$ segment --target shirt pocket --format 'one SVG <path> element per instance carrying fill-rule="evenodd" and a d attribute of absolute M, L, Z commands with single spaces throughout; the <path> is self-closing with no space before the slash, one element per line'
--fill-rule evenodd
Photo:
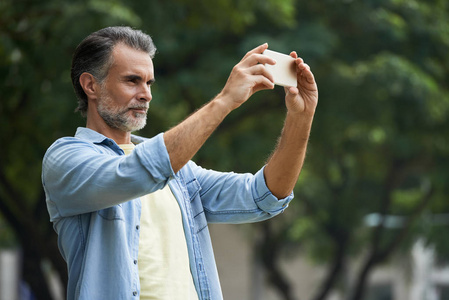
<path fill-rule="evenodd" d="M 194 222 L 194 228 L 196 233 L 200 232 L 207 227 L 207 220 L 205 216 L 204 210 L 201 199 L 200 194 L 201 187 L 197 179 L 194 178 L 186 184 L 189 195 L 190 205 Z"/>
<path fill-rule="evenodd" d="M 125 219 L 122 207 L 121 205 L 115 205 L 115 206 L 98 211 L 98 213 L 103 219 L 111 221 L 117 220 L 121 220 L 124 221 Z"/>

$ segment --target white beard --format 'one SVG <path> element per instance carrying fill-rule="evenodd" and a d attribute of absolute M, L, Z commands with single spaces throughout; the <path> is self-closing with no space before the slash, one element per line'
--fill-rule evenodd
<path fill-rule="evenodd" d="M 107 125 L 114 129 L 118 129 L 125 132 L 131 132 L 139 130 L 145 127 L 146 123 L 147 115 L 146 113 L 140 113 L 134 112 L 129 109 L 133 108 L 144 109 L 148 109 L 148 103 L 137 103 L 128 107 L 120 107 L 116 106 L 112 103 L 112 99 L 107 95 L 102 94 L 98 102 L 97 110 L 99 114 L 103 119 Z"/>

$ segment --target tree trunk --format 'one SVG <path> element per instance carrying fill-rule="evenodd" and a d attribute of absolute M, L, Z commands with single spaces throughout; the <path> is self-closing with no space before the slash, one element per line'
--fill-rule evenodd
<path fill-rule="evenodd" d="M 49 282 L 47 282 L 47 277 L 42 268 L 42 263 L 46 260 L 50 261 L 52 265 L 57 271 L 63 286 L 64 291 L 67 283 L 67 271 L 65 263 L 60 254 L 57 246 L 56 239 L 44 237 L 41 231 L 36 229 L 36 226 L 32 227 L 32 222 L 24 222 L 24 224 L 27 228 L 18 235 L 21 243 L 23 255 L 22 268 L 22 274 L 23 278 L 29 285 L 33 293 L 37 300 L 44 300 L 53 299 L 50 290 Z"/>
<path fill-rule="evenodd" d="M 27 282 L 32 291 L 33 295 L 38 300 L 53 299 L 48 285 L 46 279 L 45 275 L 42 270 L 41 266 L 42 258 L 34 251 L 23 245 L 22 279 Z"/>
<path fill-rule="evenodd" d="M 368 278 L 369 275 L 372 269 L 376 264 L 376 263 L 375 259 L 371 256 L 364 265 L 358 277 L 357 278 L 354 290 L 350 296 L 349 300 L 358 300 L 363 299 L 364 294 L 366 290 L 366 285 Z"/>
<path fill-rule="evenodd" d="M 280 243 L 278 242 L 279 238 L 272 231 L 271 226 L 269 222 L 263 222 L 261 228 L 262 226 L 261 253 L 261 259 L 267 273 L 269 281 L 280 294 L 284 300 L 295 300 L 290 282 L 288 280 L 279 266 Z"/>
<path fill-rule="evenodd" d="M 338 279 L 341 271 L 344 265 L 346 254 L 346 239 L 338 240 L 340 239 L 335 239 L 336 243 L 336 249 L 334 257 L 332 266 L 330 268 L 325 280 L 318 291 L 317 295 L 312 299 L 317 300 L 322 300 L 326 299 L 329 293 L 334 286 Z"/>

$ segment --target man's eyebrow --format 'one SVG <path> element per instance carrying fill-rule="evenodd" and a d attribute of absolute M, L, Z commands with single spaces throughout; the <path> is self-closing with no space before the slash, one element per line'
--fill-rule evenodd
<path fill-rule="evenodd" d="M 142 80 L 142 77 L 138 75 L 126 75 L 122 77 L 126 80 Z"/>
<path fill-rule="evenodd" d="M 134 81 L 135 80 L 139 81 L 143 80 L 141 76 L 132 74 L 133 75 L 125 75 L 124 78 L 126 80 L 130 80 Z M 155 81 L 154 77 L 153 79 L 149 80 L 147 83 L 151 85 L 151 83 L 152 85 Z"/>

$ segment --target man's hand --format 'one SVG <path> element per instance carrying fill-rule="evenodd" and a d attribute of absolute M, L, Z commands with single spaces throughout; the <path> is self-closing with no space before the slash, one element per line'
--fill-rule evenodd
<path fill-rule="evenodd" d="M 276 61 L 271 58 L 262 54 L 268 47 L 268 44 L 265 43 L 248 52 L 243 58 L 233 69 L 229 77 L 225 86 L 217 98 L 225 101 L 231 110 L 232 110 L 238 107 L 246 101 L 257 91 L 274 88 L 273 77 L 267 70 L 263 64 L 269 64 L 274 65 Z"/>
<path fill-rule="evenodd" d="M 314 76 L 309 67 L 302 59 L 298 57 L 297 53 L 293 51 L 289 55 L 295 59 L 297 74 L 297 87 L 291 87 L 285 88 L 286 96 L 285 98 L 288 111 L 292 113 L 300 113 L 307 112 L 313 114 L 316 108 L 318 100 L 318 91 Z"/>

